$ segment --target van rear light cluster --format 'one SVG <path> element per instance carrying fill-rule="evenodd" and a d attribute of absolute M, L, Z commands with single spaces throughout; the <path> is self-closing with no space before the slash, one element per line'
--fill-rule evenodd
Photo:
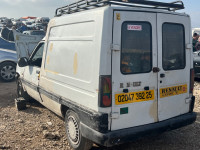
<path fill-rule="evenodd" d="M 193 93 L 194 83 L 194 69 L 190 69 L 190 93 Z"/>
<path fill-rule="evenodd" d="M 100 76 L 100 84 L 99 88 L 100 90 L 100 94 L 99 92 L 100 96 L 99 98 L 100 102 L 99 103 L 100 107 L 110 107 L 112 104 L 112 87 L 111 76 Z"/>

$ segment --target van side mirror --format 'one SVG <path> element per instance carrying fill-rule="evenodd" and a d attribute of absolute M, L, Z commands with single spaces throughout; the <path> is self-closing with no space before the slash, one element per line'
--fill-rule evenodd
<path fill-rule="evenodd" d="M 25 57 L 23 57 L 19 59 L 18 64 L 19 67 L 24 67 L 28 65 L 28 59 Z"/>

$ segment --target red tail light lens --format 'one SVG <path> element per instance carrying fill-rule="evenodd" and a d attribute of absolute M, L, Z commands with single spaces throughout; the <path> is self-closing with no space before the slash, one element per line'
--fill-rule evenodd
<path fill-rule="evenodd" d="M 111 76 L 100 76 L 100 107 L 110 107 L 112 103 L 112 87 L 111 80 Z"/>
<path fill-rule="evenodd" d="M 193 93 L 194 81 L 194 69 L 191 69 L 190 72 L 190 93 Z"/>

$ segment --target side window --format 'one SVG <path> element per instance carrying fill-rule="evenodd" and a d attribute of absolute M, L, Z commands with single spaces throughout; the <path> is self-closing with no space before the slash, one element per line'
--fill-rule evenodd
<path fill-rule="evenodd" d="M 120 67 L 122 75 L 123 74 L 131 74 L 146 73 L 151 72 L 152 68 L 152 28 L 150 23 L 146 22 L 125 22 L 122 24 L 121 45 L 121 63 Z"/>
<path fill-rule="evenodd" d="M 40 43 L 36 49 L 33 53 L 33 54 L 30 59 L 29 62 L 30 65 L 33 66 L 41 67 L 43 53 L 44 47 L 44 43 Z"/>
<path fill-rule="evenodd" d="M 164 70 L 175 70 L 184 69 L 186 64 L 185 55 L 185 39 L 184 26 L 180 24 L 166 23 L 164 23 L 162 29 L 163 35 L 162 40 L 163 44 L 162 59 L 162 65 Z"/>

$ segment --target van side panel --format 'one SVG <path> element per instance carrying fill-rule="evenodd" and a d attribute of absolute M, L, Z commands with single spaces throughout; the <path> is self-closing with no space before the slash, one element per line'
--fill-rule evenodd
<path fill-rule="evenodd" d="M 45 58 L 42 69 L 41 73 L 40 86 L 48 91 L 73 102 L 91 109 L 98 111 L 98 95 L 99 71 L 100 49 L 100 44 L 102 30 L 103 14 L 103 10 L 99 8 L 99 11 L 82 12 L 78 14 L 73 14 L 69 16 L 65 16 L 56 18 L 50 23 L 49 32 L 49 37 L 47 37 L 47 44 L 45 53 L 43 58 Z M 50 102 L 45 96 L 41 93 L 43 100 Z"/>
<path fill-rule="evenodd" d="M 61 82 L 65 82 L 71 85 L 77 86 L 81 86 L 88 87 L 85 89 L 89 89 L 92 90 L 91 83 L 93 75 L 94 63 L 90 63 L 95 61 L 94 60 L 94 56 L 95 52 L 94 48 L 94 30 L 94 21 L 89 21 L 91 22 L 83 22 L 75 24 L 70 25 L 66 25 L 53 28 L 50 34 L 48 45 L 49 45 L 47 53 L 47 58 L 45 66 L 45 70 L 48 72 L 54 72 L 59 74 L 57 78 L 55 79 Z M 48 73 L 48 77 L 52 78 L 52 73 Z M 76 36 L 74 33 L 82 33 L 82 35 L 77 34 Z M 89 33 L 84 31 L 92 31 L 93 33 Z M 57 61 L 51 61 L 52 58 Z M 81 32 L 82 29 L 85 33 L 85 34 Z M 73 31 L 73 30 L 77 30 L 77 32 Z M 72 34 L 71 33 L 72 30 Z"/>

